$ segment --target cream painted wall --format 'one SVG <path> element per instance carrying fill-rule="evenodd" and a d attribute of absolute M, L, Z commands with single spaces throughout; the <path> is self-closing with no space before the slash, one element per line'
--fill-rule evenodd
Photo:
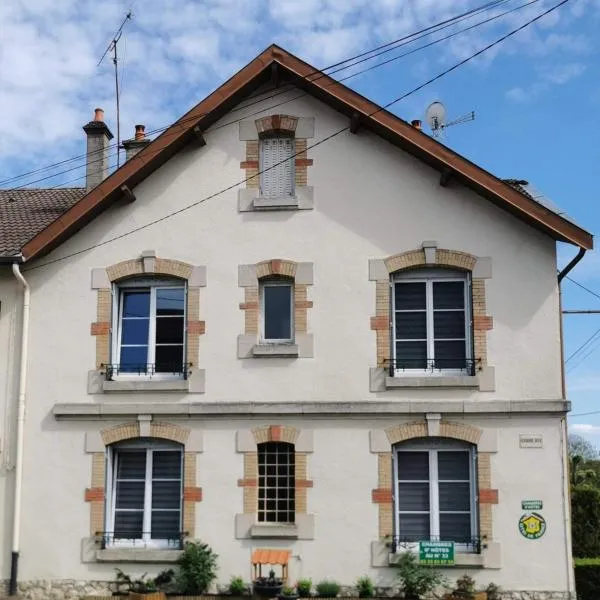
<path fill-rule="evenodd" d="M 25 273 L 32 289 L 28 408 L 24 471 L 22 579 L 110 579 L 113 566 L 81 564 L 81 543 L 89 529 L 89 505 L 82 499 L 90 481 L 90 457 L 83 452 L 84 432 L 101 426 L 90 422 L 56 422 L 51 411 L 55 403 L 140 402 L 140 412 L 148 396 L 87 396 L 86 373 L 94 367 L 95 342 L 89 326 L 95 320 L 96 294 L 90 287 L 91 269 L 138 257 L 145 250 L 154 249 L 159 256 L 207 266 L 207 286 L 201 290 L 201 319 L 206 321 L 206 334 L 200 338 L 200 368 L 206 369 L 206 395 L 196 396 L 151 394 L 152 401 L 186 402 L 273 401 L 363 401 L 371 399 L 458 400 L 540 400 L 561 398 L 558 304 L 554 242 L 462 187 L 439 187 L 439 174 L 369 133 L 344 133 L 307 153 L 316 162 L 309 170 L 309 184 L 315 187 L 315 210 L 279 213 L 238 213 L 235 189 L 159 224 L 66 260 L 51 261 L 108 240 L 186 206 L 244 178 L 239 162 L 245 159 L 245 144 L 239 140 L 237 124 L 209 130 L 206 147 L 185 149 L 135 189 L 136 202 L 112 208 Z M 487 281 L 488 312 L 494 319 L 494 329 L 489 333 L 488 360 L 496 369 L 496 393 L 483 393 L 460 390 L 415 390 L 370 394 L 368 372 L 375 363 L 375 334 L 368 325 L 375 311 L 375 283 L 368 280 L 368 260 L 420 247 L 423 240 L 436 240 L 439 246 L 493 258 L 493 278 Z M 499 420 L 501 450 L 494 458 L 494 476 L 499 482 L 501 504 L 495 508 L 495 530 L 505 548 L 505 570 L 481 573 L 481 578 L 531 589 L 565 589 L 564 560 L 556 550 L 562 543 L 558 419 L 523 416 Z M 376 424 L 341 419 L 301 424 L 315 428 L 315 451 L 308 464 L 316 488 L 309 491 L 309 510 L 317 515 L 316 541 L 295 543 L 292 575 L 337 578 L 348 583 L 368 571 L 370 542 L 377 538 L 377 512 L 369 497 L 376 484 L 376 456 L 369 453 L 367 432 Z M 243 331 L 243 290 L 238 287 L 237 266 L 271 258 L 314 262 L 315 282 L 308 292 L 315 305 L 309 312 L 309 330 L 315 336 L 315 358 L 290 361 L 236 359 L 236 339 Z M 234 431 L 249 424 L 197 420 L 186 425 L 205 430 L 205 451 L 199 459 L 198 479 L 205 496 L 198 509 L 198 533 L 222 555 L 221 582 L 247 568 L 252 543 L 233 540 L 233 516 L 241 510 L 241 455 L 235 453 Z M 9 368 L 0 362 L 0 388 L 10 408 L 15 396 L 14 349 L 17 290 L 7 283 L 1 289 L 0 357 L 9 356 Z M 548 534 L 537 543 L 519 539 L 517 524 L 520 494 L 526 490 L 547 502 Z M 304 97 L 284 105 L 286 113 L 315 118 L 315 142 L 348 125 L 344 117 Z M 518 449 L 517 431 L 534 427 L 545 435 L 546 449 L 525 454 Z M 3 577 L 7 576 L 8 529 L 4 528 Z M 524 555 L 533 565 L 544 565 L 543 572 L 519 564 Z M 224 118 L 219 126 L 242 116 L 243 110 Z M 490 417 L 472 423 L 490 427 Z M 529 459 L 535 475 L 522 469 Z"/>

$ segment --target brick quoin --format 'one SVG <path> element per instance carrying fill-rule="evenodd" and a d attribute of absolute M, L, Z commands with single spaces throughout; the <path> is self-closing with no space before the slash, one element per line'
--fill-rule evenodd
<path fill-rule="evenodd" d="M 248 160 L 240 162 L 240 168 L 245 169 L 252 168 L 254 168 L 258 169 L 259 165 L 259 164 L 258 160 Z"/>
<path fill-rule="evenodd" d="M 493 329 L 493 317 L 487 316 L 477 316 L 476 314 L 473 318 L 474 329 L 478 331 L 485 331 Z"/>
<path fill-rule="evenodd" d="M 381 316 L 371 317 L 371 330 L 386 330 L 389 325 L 389 319 L 387 315 Z"/>
<path fill-rule="evenodd" d="M 95 322 L 91 324 L 91 335 L 105 335 L 110 333 L 110 324 L 107 322 Z"/>
<path fill-rule="evenodd" d="M 295 165 L 298 166 L 304 166 L 304 167 L 313 165 L 313 159 L 301 158 L 296 158 L 295 161 Z"/>
<path fill-rule="evenodd" d="M 498 489 L 479 489 L 479 502 L 482 504 L 498 504 Z"/>
<path fill-rule="evenodd" d="M 257 480 L 255 479 L 238 479 L 238 487 L 257 487 Z"/>
<path fill-rule="evenodd" d="M 198 487 L 184 487 L 184 501 L 191 501 L 198 502 L 202 501 L 202 488 Z"/>
<path fill-rule="evenodd" d="M 104 488 L 87 488 L 85 491 L 85 502 L 104 501 Z"/>
<path fill-rule="evenodd" d="M 187 329 L 188 333 L 199 334 L 201 335 L 205 333 L 205 321 L 189 321 L 187 325 Z"/>
<path fill-rule="evenodd" d="M 392 490 L 388 489 L 382 489 L 380 488 L 372 490 L 372 502 L 377 504 L 382 503 L 392 503 Z"/>
<path fill-rule="evenodd" d="M 296 479 L 295 483 L 295 487 L 298 488 L 312 488 L 313 486 L 313 482 L 312 480 L 300 479 Z"/>

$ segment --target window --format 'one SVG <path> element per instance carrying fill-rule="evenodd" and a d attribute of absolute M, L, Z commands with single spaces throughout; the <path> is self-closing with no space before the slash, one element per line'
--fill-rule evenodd
<path fill-rule="evenodd" d="M 273 343 L 292 342 L 294 338 L 292 321 L 293 309 L 293 280 L 279 279 L 268 279 L 261 281 L 261 336 L 263 341 Z"/>
<path fill-rule="evenodd" d="M 470 280 L 466 272 L 441 269 L 422 269 L 393 275 L 392 284 L 393 320 L 392 327 L 394 376 L 406 373 L 423 372 L 436 374 L 473 372 L 471 323 L 470 318 Z"/>
<path fill-rule="evenodd" d="M 285 442 L 268 442 L 258 444 L 258 471 L 259 475 L 258 488 L 258 522 L 284 523 L 293 523 L 295 519 L 295 454 L 293 445 Z"/>
<path fill-rule="evenodd" d="M 260 196 L 271 198 L 282 198 L 294 195 L 295 164 L 294 163 L 295 146 L 293 137 L 267 137 L 260 140 Z"/>
<path fill-rule="evenodd" d="M 114 374 L 129 375 L 175 375 L 182 376 L 185 372 L 185 319 L 186 291 L 185 286 L 179 280 L 157 279 L 135 280 L 118 285 L 115 296 L 118 303 L 115 312 L 118 316 L 117 327 L 112 330 L 118 332 L 114 340 L 113 355 L 117 364 L 112 367 Z"/>
<path fill-rule="evenodd" d="M 475 464 L 476 458 L 475 447 L 465 442 L 440 439 L 436 441 L 428 439 L 401 444 L 394 451 L 395 469 L 395 530 L 399 543 L 414 543 L 424 540 L 452 541 L 466 548 L 475 546 L 477 534 L 476 514 Z"/>
<path fill-rule="evenodd" d="M 182 449 L 178 444 L 165 442 L 136 442 L 122 443 L 109 448 L 107 487 L 107 507 L 106 522 L 108 531 L 105 535 L 106 545 L 138 546 L 145 547 L 179 547 L 181 538 L 182 474 Z"/>

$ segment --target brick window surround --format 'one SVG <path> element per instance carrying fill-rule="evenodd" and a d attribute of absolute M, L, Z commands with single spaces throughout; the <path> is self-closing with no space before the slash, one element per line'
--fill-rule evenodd
<path fill-rule="evenodd" d="M 421 248 L 407 251 L 381 259 L 369 260 L 369 280 L 375 282 L 375 315 L 370 318 L 370 326 L 376 335 L 376 367 L 370 369 L 370 392 L 386 391 L 391 388 L 408 387 L 470 387 L 477 388 L 481 391 L 495 391 L 495 375 L 493 366 L 488 365 L 487 346 L 487 332 L 493 329 L 493 318 L 487 314 L 486 303 L 486 279 L 492 278 L 492 263 L 490 257 L 478 257 L 462 251 L 437 248 L 437 242 L 425 241 Z M 471 273 L 474 358 L 476 362 L 476 374 L 472 377 L 465 376 L 435 377 L 388 377 L 391 356 L 391 295 L 390 277 L 395 273 L 404 270 L 414 269 L 420 267 L 454 268 Z"/>
<path fill-rule="evenodd" d="M 499 502 L 498 490 L 492 487 L 492 457 L 497 451 L 497 431 L 492 429 L 482 429 L 463 422 L 455 422 L 442 419 L 441 414 L 427 414 L 424 419 L 395 425 L 370 432 L 370 452 L 377 455 L 377 477 L 378 487 L 372 490 L 372 503 L 377 505 L 378 513 L 378 542 L 374 543 L 372 550 L 373 566 L 387 566 L 389 558 L 385 545 L 394 532 L 394 520 L 392 454 L 394 445 L 409 440 L 429 437 L 454 439 L 471 443 L 477 447 L 477 477 L 479 528 L 479 535 L 482 545 L 482 554 L 470 560 L 479 565 L 493 568 L 499 559 L 499 546 L 493 539 L 493 505 Z M 464 564 L 470 564 L 465 559 Z"/>
<path fill-rule="evenodd" d="M 313 482 L 308 477 L 308 457 L 313 451 L 313 435 L 311 430 L 300 430 L 292 426 L 275 424 L 255 428 L 250 430 L 239 430 L 236 435 L 236 452 L 243 454 L 243 477 L 238 480 L 238 487 L 242 488 L 243 503 L 243 512 L 235 516 L 235 534 L 237 539 L 261 538 L 314 539 L 314 515 L 307 513 L 308 497 L 308 489 L 313 487 Z M 258 499 L 258 444 L 271 441 L 293 443 L 295 452 L 295 523 L 289 524 L 259 523 L 257 519 Z"/>
<path fill-rule="evenodd" d="M 193 265 L 181 261 L 157 257 L 155 251 L 144 251 L 139 258 L 123 261 L 105 268 L 92 268 L 92 287 L 97 293 L 96 321 L 91 324 L 90 333 L 96 340 L 96 368 L 88 373 L 88 394 L 99 394 L 112 391 L 124 392 L 149 391 L 175 391 L 193 393 L 203 393 L 205 385 L 205 371 L 198 368 L 200 342 L 200 336 L 205 333 L 205 322 L 200 319 L 200 289 L 206 286 L 206 267 Z M 153 275 L 168 276 L 181 279 L 187 283 L 187 299 L 186 360 L 190 365 L 187 379 L 166 381 L 105 381 L 105 365 L 111 363 L 111 353 L 112 315 L 114 284 L 129 278 Z"/>
<path fill-rule="evenodd" d="M 238 207 L 240 212 L 267 210 L 293 210 L 312 209 L 314 205 L 314 197 L 313 188 L 308 185 L 308 167 L 313 166 L 313 159 L 307 156 L 308 139 L 314 138 L 314 117 L 300 117 L 283 114 L 273 114 L 254 120 L 244 120 L 239 123 L 239 138 L 246 143 L 245 158 L 240 164 L 240 168 L 244 170 L 246 181 L 246 187 L 238 190 Z M 295 177 L 294 196 L 289 198 L 264 198 L 260 196 L 260 182 L 259 165 L 260 139 L 270 135 L 275 136 L 279 135 L 292 136 L 295 141 Z"/>
<path fill-rule="evenodd" d="M 303 262 L 298 263 L 287 259 L 272 259 L 253 264 L 238 266 L 238 286 L 244 289 L 244 300 L 239 306 L 244 314 L 244 333 L 238 336 L 237 350 L 239 358 L 275 357 L 282 358 L 312 358 L 314 354 L 313 334 L 308 333 L 308 312 L 313 306 L 313 301 L 308 299 L 308 288 L 313 285 L 313 263 Z M 260 304 L 259 292 L 261 279 L 279 276 L 293 280 L 294 284 L 294 344 L 261 344 L 259 338 Z"/>
<path fill-rule="evenodd" d="M 197 455 L 203 451 L 202 434 L 171 422 L 155 422 L 150 415 L 140 415 L 136 420 L 121 423 L 96 431 L 86 433 L 85 452 L 91 456 L 91 484 L 84 494 L 85 501 L 90 503 L 90 535 L 92 552 L 88 551 L 91 555 L 87 560 L 110 560 L 116 551 L 112 549 L 100 550 L 99 534 L 105 530 L 106 447 L 117 442 L 141 438 L 172 441 L 183 445 L 183 494 L 182 531 L 190 538 L 194 538 L 196 523 L 196 504 L 202 500 L 202 489 L 197 486 Z M 161 553 L 166 556 L 170 552 L 165 550 L 123 549 L 118 551 L 125 554 L 126 560 L 148 560 L 147 553 Z"/>

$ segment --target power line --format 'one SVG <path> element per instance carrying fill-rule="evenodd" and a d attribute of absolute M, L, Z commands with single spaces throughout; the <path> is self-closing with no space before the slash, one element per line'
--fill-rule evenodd
<path fill-rule="evenodd" d="M 510 1 L 511 0 L 494 0 L 475 8 L 402 37 L 334 64 L 312 72 L 302 78 L 306 79 L 315 75 L 319 76 L 311 81 L 330 75 L 323 72 L 357 59 L 364 59 L 357 62 L 351 64 L 343 68 L 349 68 L 367 60 L 375 58 L 398 47 L 406 44 L 398 44 L 410 39 L 407 43 L 413 42 L 410 38 L 421 39 L 415 36 L 425 37 L 426 31 L 428 35 L 444 29 L 478 13 L 497 7 Z M 86 157 L 86 153 L 43 167 L 8 178 L 4 180 L 0 181 L 0 186 L 10 182 L 66 163 Z M 163 131 L 171 127 L 172 123 L 168 125 L 148 132 L 149 135 Z M 124 25 L 131 14 L 130 10 L 115 35 L 120 34 Z M 100 61 L 99 64 L 110 50 L 112 43 L 111 41 Z M 202 114 L 189 118 L 194 120 L 206 114 Z M 522 6 L 526 6 L 540 0 L 534 0 Z M 114 147 L 118 144 L 111 144 L 108 148 Z M 182 123 L 186 120 L 180 120 L 175 123 Z M 363 58 L 369 54 L 373 54 L 373 56 Z M 374 54 L 374 53 L 383 50 L 385 51 Z M 501 16 L 513 11 L 508 11 Z M 241 108 L 247 108 L 248 104 Z M 239 108 L 231 111 L 240 110 Z M 338 69 L 336 72 L 344 69 Z M 257 95 L 260 96 L 266 92 Z M 361 73 L 356 73 L 354 76 Z"/>
<path fill-rule="evenodd" d="M 599 299 L 600 299 L 600 294 L 599 294 L 588 288 L 582 284 L 576 281 L 567 275 L 568 276 L 564 277 L 579 287 L 583 289 L 592 295 Z"/>
<path fill-rule="evenodd" d="M 593 342 L 594 338 L 600 334 L 600 327 L 595 332 L 568 357 L 565 361 L 565 365 L 571 360 L 577 356 L 587 345 Z"/>
<path fill-rule="evenodd" d="M 465 32 L 485 24 L 540 1 L 541 0 L 530 0 L 529 2 L 474 24 L 466 28 L 459 30 L 448 35 L 381 62 L 337 80 L 325 86 L 334 85 L 385 65 L 427 48 Z M 239 121 L 263 112 L 268 111 L 308 95 L 306 91 L 279 103 L 259 110 L 253 113 L 247 114 L 242 118 L 216 126 L 206 132 L 207 134 L 227 126 L 238 123 Z M 87 165 L 102 161 L 105 157 L 101 157 L 47 176 L 38 179 L 13 189 L 24 189 L 32 184 L 54 178 L 66 173 L 81 169 Z M 241 106 L 230 111 L 244 110 L 250 106 L 263 102 L 288 92 L 291 89 L 286 89 L 254 102 Z M 47 189 L 54 189 L 81 179 L 85 179 L 85 175 L 63 182 Z M 430 34 L 431 32 L 420 36 L 409 42 L 405 42 L 394 47 L 394 49 L 405 45 Z M 176 122 L 181 124 L 188 120 L 197 120 L 200 116 L 195 116 Z M 155 130 L 148 132 L 148 136 L 172 126 L 170 125 L 165 128 Z M 353 64 L 338 70 L 350 68 L 358 63 Z M 442 29 L 448 27 L 448 24 L 444 27 L 436 30 L 436 33 Z M 116 155 L 114 152 L 109 158 Z M 326 76 L 321 73 L 321 77 Z M 316 78 L 311 81 L 316 81 Z"/>
<path fill-rule="evenodd" d="M 295 158 L 300 153 L 295 153 L 287 159 L 282 160 L 265 169 L 260 170 L 254 175 L 243 179 L 199 200 L 152 221 L 104 241 L 80 250 L 29 268 L 24 270 L 32 270 L 53 264 L 84 253 L 96 248 L 103 246 L 133 234 L 164 221 L 229 191 L 250 180 L 255 179 L 261 174 Z M 562 0 L 560 2 L 479 50 L 445 70 L 408 92 L 396 98 L 382 107 L 378 108 L 366 117 L 371 117 L 380 111 L 385 110 L 402 100 L 445 76 L 521 31 L 567 3 L 570 0 Z M 348 130 L 349 125 L 308 146 L 306 150 L 312 149 L 327 142 Z"/>

